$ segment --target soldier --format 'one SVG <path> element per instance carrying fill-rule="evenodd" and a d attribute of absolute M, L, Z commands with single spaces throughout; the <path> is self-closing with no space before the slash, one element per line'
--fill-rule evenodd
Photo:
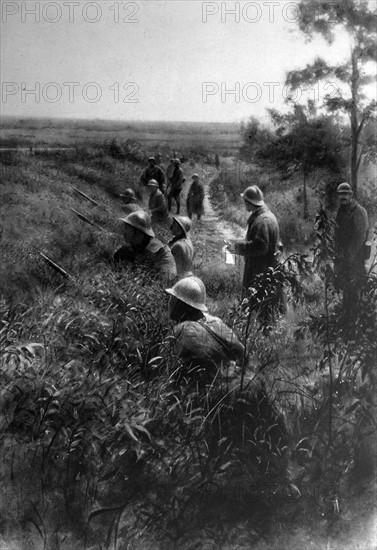
<path fill-rule="evenodd" d="M 168 184 L 169 189 L 168 196 L 168 208 L 169 212 L 171 211 L 172 201 L 174 199 L 176 203 L 176 214 L 180 214 L 180 194 L 183 188 L 183 184 L 185 180 L 182 168 L 180 166 L 180 160 L 176 158 L 173 161 L 174 166 L 174 170 L 171 175 Z"/>
<path fill-rule="evenodd" d="M 336 217 L 336 227 L 334 236 L 335 254 L 334 264 L 335 284 L 338 289 L 343 291 L 343 307 L 346 315 L 352 314 L 357 302 L 358 294 L 358 290 L 366 278 L 366 272 L 365 263 L 368 255 L 366 251 L 366 244 L 368 237 L 369 225 L 367 212 L 353 197 L 353 191 L 351 187 L 348 183 L 344 182 L 339 185 L 337 189 L 340 204 Z"/>
<path fill-rule="evenodd" d="M 173 280 L 176 276 L 176 268 L 174 259 L 168 246 L 163 244 L 156 238 L 151 226 L 151 218 L 145 211 L 139 211 L 130 214 L 125 218 L 119 218 L 124 224 L 124 236 L 126 244 L 116 251 L 113 257 L 114 262 L 135 265 L 145 265 L 156 278 L 165 282 Z"/>
<path fill-rule="evenodd" d="M 157 180 L 151 179 L 148 183 L 148 188 L 150 192 L 149 203 L 148 205 L 151 215 L 152 224 L 165 224 L 168 219 L 168 214 L 165 197 L 159 188 Z"/>
<path fill-rule="evenodd" d="M 136 211 L 141 210 L 142 210 L 142 207 L 138 204 L 137 199 L 135 193 L 131 188 L 126 188 L 128 189 L 125 189 L 124 193 L 120 195 L 123 201 L 122 209 L 125 214 L 129 214 Z"/>
<path fill-rule="evenodd" d="M 245 292 L 252 284 L 254 276 L 265 272 L 270 268 L 275 268 L 278 263 L 280 241 L 279 236 L 279 229 L 277 220 L 275 216 L 265 204 L 262 191 L 255 185 L 247 188 L 241 195 L 244 201 L 247 211 L 251 213 L 248 222 L 248 227 L 245 241 L 235 241 L 229 249 L 232 252 L 244 256 L 245 260 L 245 266 L 243 280 L 243 291 Z M 282 313 L 285 312 L 285 298 L 283 289 L 280 287 L 276 289 L 276 299 L 269 302 L 269 306 L 266 310 L 266 320 L 274 308 L 278 308 Z M 267 309 L 271 310 L 268 314 Z"/>
<path fill-rule="evenodd" d="M 195 213 L 199 222 L 204 212 L 203 203 L 205 194 L 203 185 L 199 180 L 198 174 L 193 174 L 192 179 L 193 181 L 188 192 L 186 204 L 187 208 L 188 215 L 190 220 Z"/>
<path fill-rule="evenodd" d="M 174 237 L 169 243 L 171 251 L 176 263 L 177 273 L 178 278 L 181 278 L 193 275 L 192 271 L 192 267 L 194 254 L 194 250 L 192 242 L 188 235 L 191 228 L 191 222 L 188 217 L 172 216 L 171 230 L 174 236 Z"/>
<path fill-rule="evenodd" d="M 175 167 L 174 162 L 174 158 L 170 158 L 170 163 L 167 168 L 166 173 L 166 179 L 168 187 L 169 187 L 169 185 L 170 179 L 174 171 Z"/>
<path fill-rule="evenodd" d="M 174 331 L 177 356 L 182 360 L 185 368 L 184 374 L 200 378 L 203 382 L 210 382 L 218 375 L 225 374 L 229 362 L 238 360 L 242 362 L 244 354 L 244 347 L 230 328 L 217 317 L 209 315 L 206 303 L 206 290 L 203 282 L 195 277 L 188 277 L 180 280 L 173 287 L 165 290 L 170 295 L 169 304 L 169 317 L 178 324 Z"/>
<path fill-rule="evenodd" d="M 148 165 L 142 174 L 140 180 L 143 185 L 147 186 L 149 181 L 152 179 L 157 180 L 160 191 L 163 193 L 165 192 L 165 175 L 163 171 L 160 166 L 156 165 L 156 160 L 153 156 L 148 159 Z"/>

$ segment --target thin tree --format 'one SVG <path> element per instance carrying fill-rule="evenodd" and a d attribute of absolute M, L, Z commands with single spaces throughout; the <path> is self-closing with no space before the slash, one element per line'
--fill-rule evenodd
<path fill-rule="evenodd" d="M 348 59 L 343 63 L 336 65 L 331 65 L 319 57 L 315 59 L 314 63 L 307 65 L 305 69 L 288 72 L 286 83 L 293 91 L 301 86 L 314 85 L 321 81 L 326 81 L 332 93 L 325 95 L 324 105 L 329 112 L 342 112 L 348 114 L 350 121 L 350 162 L 351 182 L 356 195 L 358 188 L 358 172 L 364 151 L 362 144 L 362 134 L 368 119 L 375 118 L 376 108 L 376 100 L 367 100 L 365 86 L 376 81 L 376 73 L 370 69 L 369 64 L 377 62 L 377 3 L 366 0 L 343 0 L 335 2 L 328 2 L 312 0 L 304 0 L 300 2 L 301 16 L 298 23 L 300 29 L 308 39 L 312 39 L 317 34 L 321 35 L 329 44 L 333 43 L 338 32 L 342 30 L 348 34 L 350 45 L 350 53 Z M 339 82 L 340 86 L 334 86 L 330 79 Z M 348 92 L 342 90 L 348 88 Z"/>

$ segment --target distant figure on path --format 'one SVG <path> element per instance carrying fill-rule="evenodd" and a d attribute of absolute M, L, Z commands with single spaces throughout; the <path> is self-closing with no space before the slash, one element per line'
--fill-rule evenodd
<path fill-rule="evenodd" d="M 127 188 L 120 196 L 123 202 L 122 209 L 123 212 L 128 215 L 129 214 L 136 211 L 141 210 L 142 210 L 142 208 L 138 203 L 135 193 L 132 188 Z"/>
<path fill-rule="evenodd" d="M 168 192 L 168 209 L 170 213 L 172 205 L 172 200 L 174 199 L 176 203 L 176 214 L 180 214 L 180 195 L 183 188 L 183 184 L 185 180 L 184 177 L 183 171 L 180 165 L 181 163 L 179 159 L 176 158 L 173 160 L 174 168 L 168 182 L 169 191 Z"/>
<path fill-rule="evenodd" d="M 189 234 L 191 227 L 191 222 L 188 217 L 174 216 L 172 218 L 171 230 L 174 236 L 174 237 L 169 243 L 171 251 L 176 263 L 177 273 L 178 278 L 181 278 L 193 275 L 192 268 L 194 253 L 194 248 L 191 240 Z"/>
<path fill-rule="evenodd" d="M 114 263 L 121 263 L 138 266 L 143 265 L 147 267 L 153 277 L 166 283 L 174 280 L 176 276 L 176 268 L 174 259 L 168 246 L 164 244 L 156 238 L 151 226 L 151 218 L 145 211 L 139 211 L 130 214 L 125 218 L 120 218 L 124 225 L 124 238 L 127 243 L 117 250 L 113 257 Z"/>
<path fill-rule="evenodd" d="M 196 214 L 199 222 L 204 212 L 203 203 L 205 194 L 203 184 L 200 182 L 198 174 L 193 174 L 192 179 L 193 181 L 188 192 L 186 203 L 187 210 L 189 218 L 192 219 L 193 214 Z"/>
<path fill-rule="evenodd" d="M 204 283 L 196 277 L 188 277 L 180 280 L 172 287 L 165 290 L 170 295 L 169 304 L 169 317 L 178 324 L 174 329 L 175 343 L 175 351 L 178 357 L 184 362 L 184 372 L 179 375 L 193 377 L 204 383 L 211 383 L 219 375 L 225 374 L 231 361 L 242 361 L 244 353 L 244 347 L 235 334 L 220 318 L 209 315 L 206 303 L 206 291 Z"/>
<path fill-rule="evenodd" d="M 149 181 L 152 179 L 157 180 L 160 191 L 163 193 L 165 192 L 165 175 L 163 171 L 160 166 L 156 165 L 156 160 L 153 156 L 148 159 L 148 165 L 142 174 L 140 180 L 143 186 L 147 186 Z"/>
<path fill-rule="evenodd" d="M 366 279 L 366 270 L 365 263 L 369 256 L 368 255 L 366 244 L 368 238 L 369 226 L 368 216 L 366 211 L 353 197 L 353 191 L 351 187 L 348 183 L 344 182 L 339 185 L 337 189 L 340 204 L 336 216 L 336 227 L 334 235 L 335 258 L 334 263 L 335 284 L 338 289 L 343 291 L 343 306 L 345 314 L 352 317 L 357 306 L 357 301 L 360 287 Z"/>

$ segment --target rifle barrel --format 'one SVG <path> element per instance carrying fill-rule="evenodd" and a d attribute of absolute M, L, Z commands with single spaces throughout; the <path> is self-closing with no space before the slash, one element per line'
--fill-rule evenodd
<path fill-rule="evenodd" d="M 76 214 L 82 221 L 89 224 L 95 228 L 102 231 L 113 235 L 118 235 L 119 237 L 119 234 L 112 231 L 110 231 L 104 227 L 100 226 L 93 222 L 85 216 L 79 212 L 74 209 L 75 208 L 70 207 L 70 210 Z"/>
<path fill-rule="evenodd" d="M 62 267 L 57 264 L 47 256 L 43 253 L 39 251 L 39 254 L 47 264 L 60 274 L 67 279 L 70 279 L 71 277 Z"/>
<path fill-rule="evenodd" d="M 77 188 L 70 184 L 70 187 L 76 192 L 95 205 L 99 207 L 100 207 L 104 208 L 96 201 L 83 192 Z"/>

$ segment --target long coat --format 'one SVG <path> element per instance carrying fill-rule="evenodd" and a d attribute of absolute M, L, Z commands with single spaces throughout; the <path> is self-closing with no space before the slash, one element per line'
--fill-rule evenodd
<path fill-rule="evenodd" d="M 335 269 L 339 279 L 340 287 L 343 288 L 347 281 L 357 281 L 365 275 L 365 269 L 364 246 L 368 237 L 369 225 L 367 212 L 358 202 L 353 199 L 349 205 L 341 205 L 338 210 L 336 217 L 336 226 L 334 235 L 335 247 Z"/>
<path fill-rule="evenodd" d="M 203 185 L 199 182 L 194 181 L 191 185 L 188 192 L 186 204 L 189 217 L 193 214 L 202 215 L 203 213 L 203 202 L 205 194 Z"/>
<path fill-rule="evenodd" d="M 171 191 L 182 191 L 184 180 L 184 174 L 182 169 L 180 166 L 176 166 L 170 177 L 169 182 L 171 186 Z"/>
<path fill-rule="evenodd" d="M 277 263 L 276 253 L 279 241 L 279 230 L 277 220 L 275 216 L 266 205 L 258 208 L 248 219 L 248 227 L 245 241 L 239 241 L 235 243 L 235 250 L 237 254 L 244 256 L 245 260 L 245 267 L 243 281 L 243 287 L 246 289 L 251 286 L 253 277 L 258 274 L 264 272 L 270 267 L 276 267 Z"/>

